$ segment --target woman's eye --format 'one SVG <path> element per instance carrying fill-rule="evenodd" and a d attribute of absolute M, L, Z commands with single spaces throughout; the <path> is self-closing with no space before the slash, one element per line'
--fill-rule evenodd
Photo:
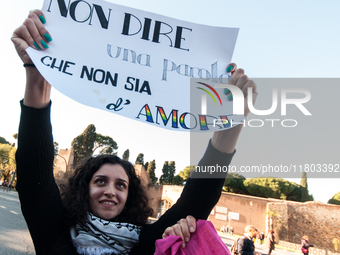
<path fill-rule="evenodd" d="M 104 184 L 105 182 L 105 180 L 99 179 L 94 182 L 97 184 Z"/>
<path fill-rule="evenodd" d="M 118 188 L 123 189 L 126 187 L 125 183 L 119 183 L 117 184 Z"/>

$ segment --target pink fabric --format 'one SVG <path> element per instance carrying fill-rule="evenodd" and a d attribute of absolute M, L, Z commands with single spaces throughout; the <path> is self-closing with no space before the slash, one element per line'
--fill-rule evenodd
<path fill-rule="evenodd" d="M 181 248 L 182 238 L 180 237 L 170 235 L 164 239 L 160 239 L 156 241 L 156 251 L 154 255 L 218 255 L 231 255 L 229 250 L 218 235 L 216 231 L 211 222 L 203 220 L 198 220 L 196 229 L 195 233 L 191 234 L 190 239 L 185 248 Z"/>

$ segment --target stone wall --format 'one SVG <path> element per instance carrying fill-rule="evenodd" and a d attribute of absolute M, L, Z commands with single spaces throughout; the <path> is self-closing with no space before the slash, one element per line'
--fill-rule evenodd
<path fill-rule="evenodd" d="M 309 254 L 312 255 L 340 255 L 340 253 L 334 252 L 329 250 L 319 249 L 314 247 L 310 247 L 312 248 L 309 248 Z M 278 244 L 279 245 L 286 248 L 293 250 L 294 250 L 297 252 L 301 253 L 301 244 L 297 244 L 283 241 L 279 241 Z"/>
<path fill-rule="evenodd" d="M 210 215 L 208 220 L 212 222 L 215 228 L 219 231 L 222 226 L 228 226 L 229 222 L 228 213 L 230 212 L 239 213 L 239 220 L 230 219 L 230 224 L 234 229 L 235 234 L 243 235 L 245 227 L 248 225 L 253 225 L 258 228 L 259 231 L 266 233 L 266 215 L 268 199 L 264 198 L 242 195 L 223 192 L 217 204 L 212 211 Z"/>
<path fill-rule="evenodd" d="M 334 252 L 336 251 L 332 242 L 334 238 L 340 239 L 340 221 L 339 217 L 340 213 L 340 206 L 325 204 L 314 202 L 309 202 L 303 203 L 287 201 L 279 201 L 281 202 L 269 203 L 268 205 L 268 209 L 273 210 L 279 214 L 280 216 L 275 224 L 276 225 L 274 229 L 280 240 L 292 243 L 300 244 L 302 236 L 306 235 L 309 236 L 310 243 L 315 245 L 317 248 Z"/>
<path fill-rule="evenodd" d="M 152 207 L 154 211 L 153 217 L 156 217 L 159 211 L 159 207 L 162 200 L 166 200 L 167 201 L 172 205 L 177 201 L 181 194 L 184 186 L 166 185 L 149 185 L 147 189 L 148 189 L 147 193 L 149 198 L 149 203 L 150 207 Z"/>
<path fill-rule="evenodd" d="M 59 154 L 56 159 L 55 164 L 54 170 L 53 172 L 55 180 L 58 186 L 59 186 L 66 183 L 65 174 L 65 173 L 69 172 L 72 168 L 73 161 L 74 157 L 73 149 L 71 146 L 71 149 L 60 149 L 58 153 Z"/>
<path fill-rule="evenodd" d="M 164 199 L 165 199 L 171 203 L 172 205 L 175 203 L 176 203 L 180 196 L 184 187 L 185 186 L 167 185 L 163 185 L 162 201 Z"/>

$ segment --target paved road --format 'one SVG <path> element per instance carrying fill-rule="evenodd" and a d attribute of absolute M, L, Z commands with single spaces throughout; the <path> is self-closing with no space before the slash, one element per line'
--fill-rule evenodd
<path fill-rule="evenodd" d="M 16 192 L 4 192 L 2 188 L 0 188 L 0 255 L 35 255 L 33 244 L 25 222 L 21 212 L 19 200 Z"/>
<path fill-rule="evenodd" d="M 34 247 L 25 222 L 21 212 L 18 196 L 16 192 L 4 192 L 2 188 L 0 188 L 0 255 L 35 255 Z M 220 236 L 229 249 L 232 245 L 236 238 L 237 237 L 226 235 L 221 234 Z M 299 253 L 296 253 L 280 249 L 276 249 L 276 250 L 272 252 L 272 255 L 296 255 Z M 266 250 L 264 246 L 256 244 L 256 251 L 262 254 L 266 254 Z"/>

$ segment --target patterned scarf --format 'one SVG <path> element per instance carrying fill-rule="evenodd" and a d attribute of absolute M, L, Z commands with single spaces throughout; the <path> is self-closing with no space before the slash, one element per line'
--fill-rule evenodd
<path fill-rule="evenodd" d="M 90 213 L 88 213 L 88 217 L 85 225 L 79 225 L 73 226 L 70 230 L 72 241 L 79 254 L 88 255 L 95 255 L 128 254 L 134 246 L 138 245 L 140 231 L 141 231 L 139 227 L 135 225 L 127 223 L 123 223 L 106 221 L 97 217 Z"/>

